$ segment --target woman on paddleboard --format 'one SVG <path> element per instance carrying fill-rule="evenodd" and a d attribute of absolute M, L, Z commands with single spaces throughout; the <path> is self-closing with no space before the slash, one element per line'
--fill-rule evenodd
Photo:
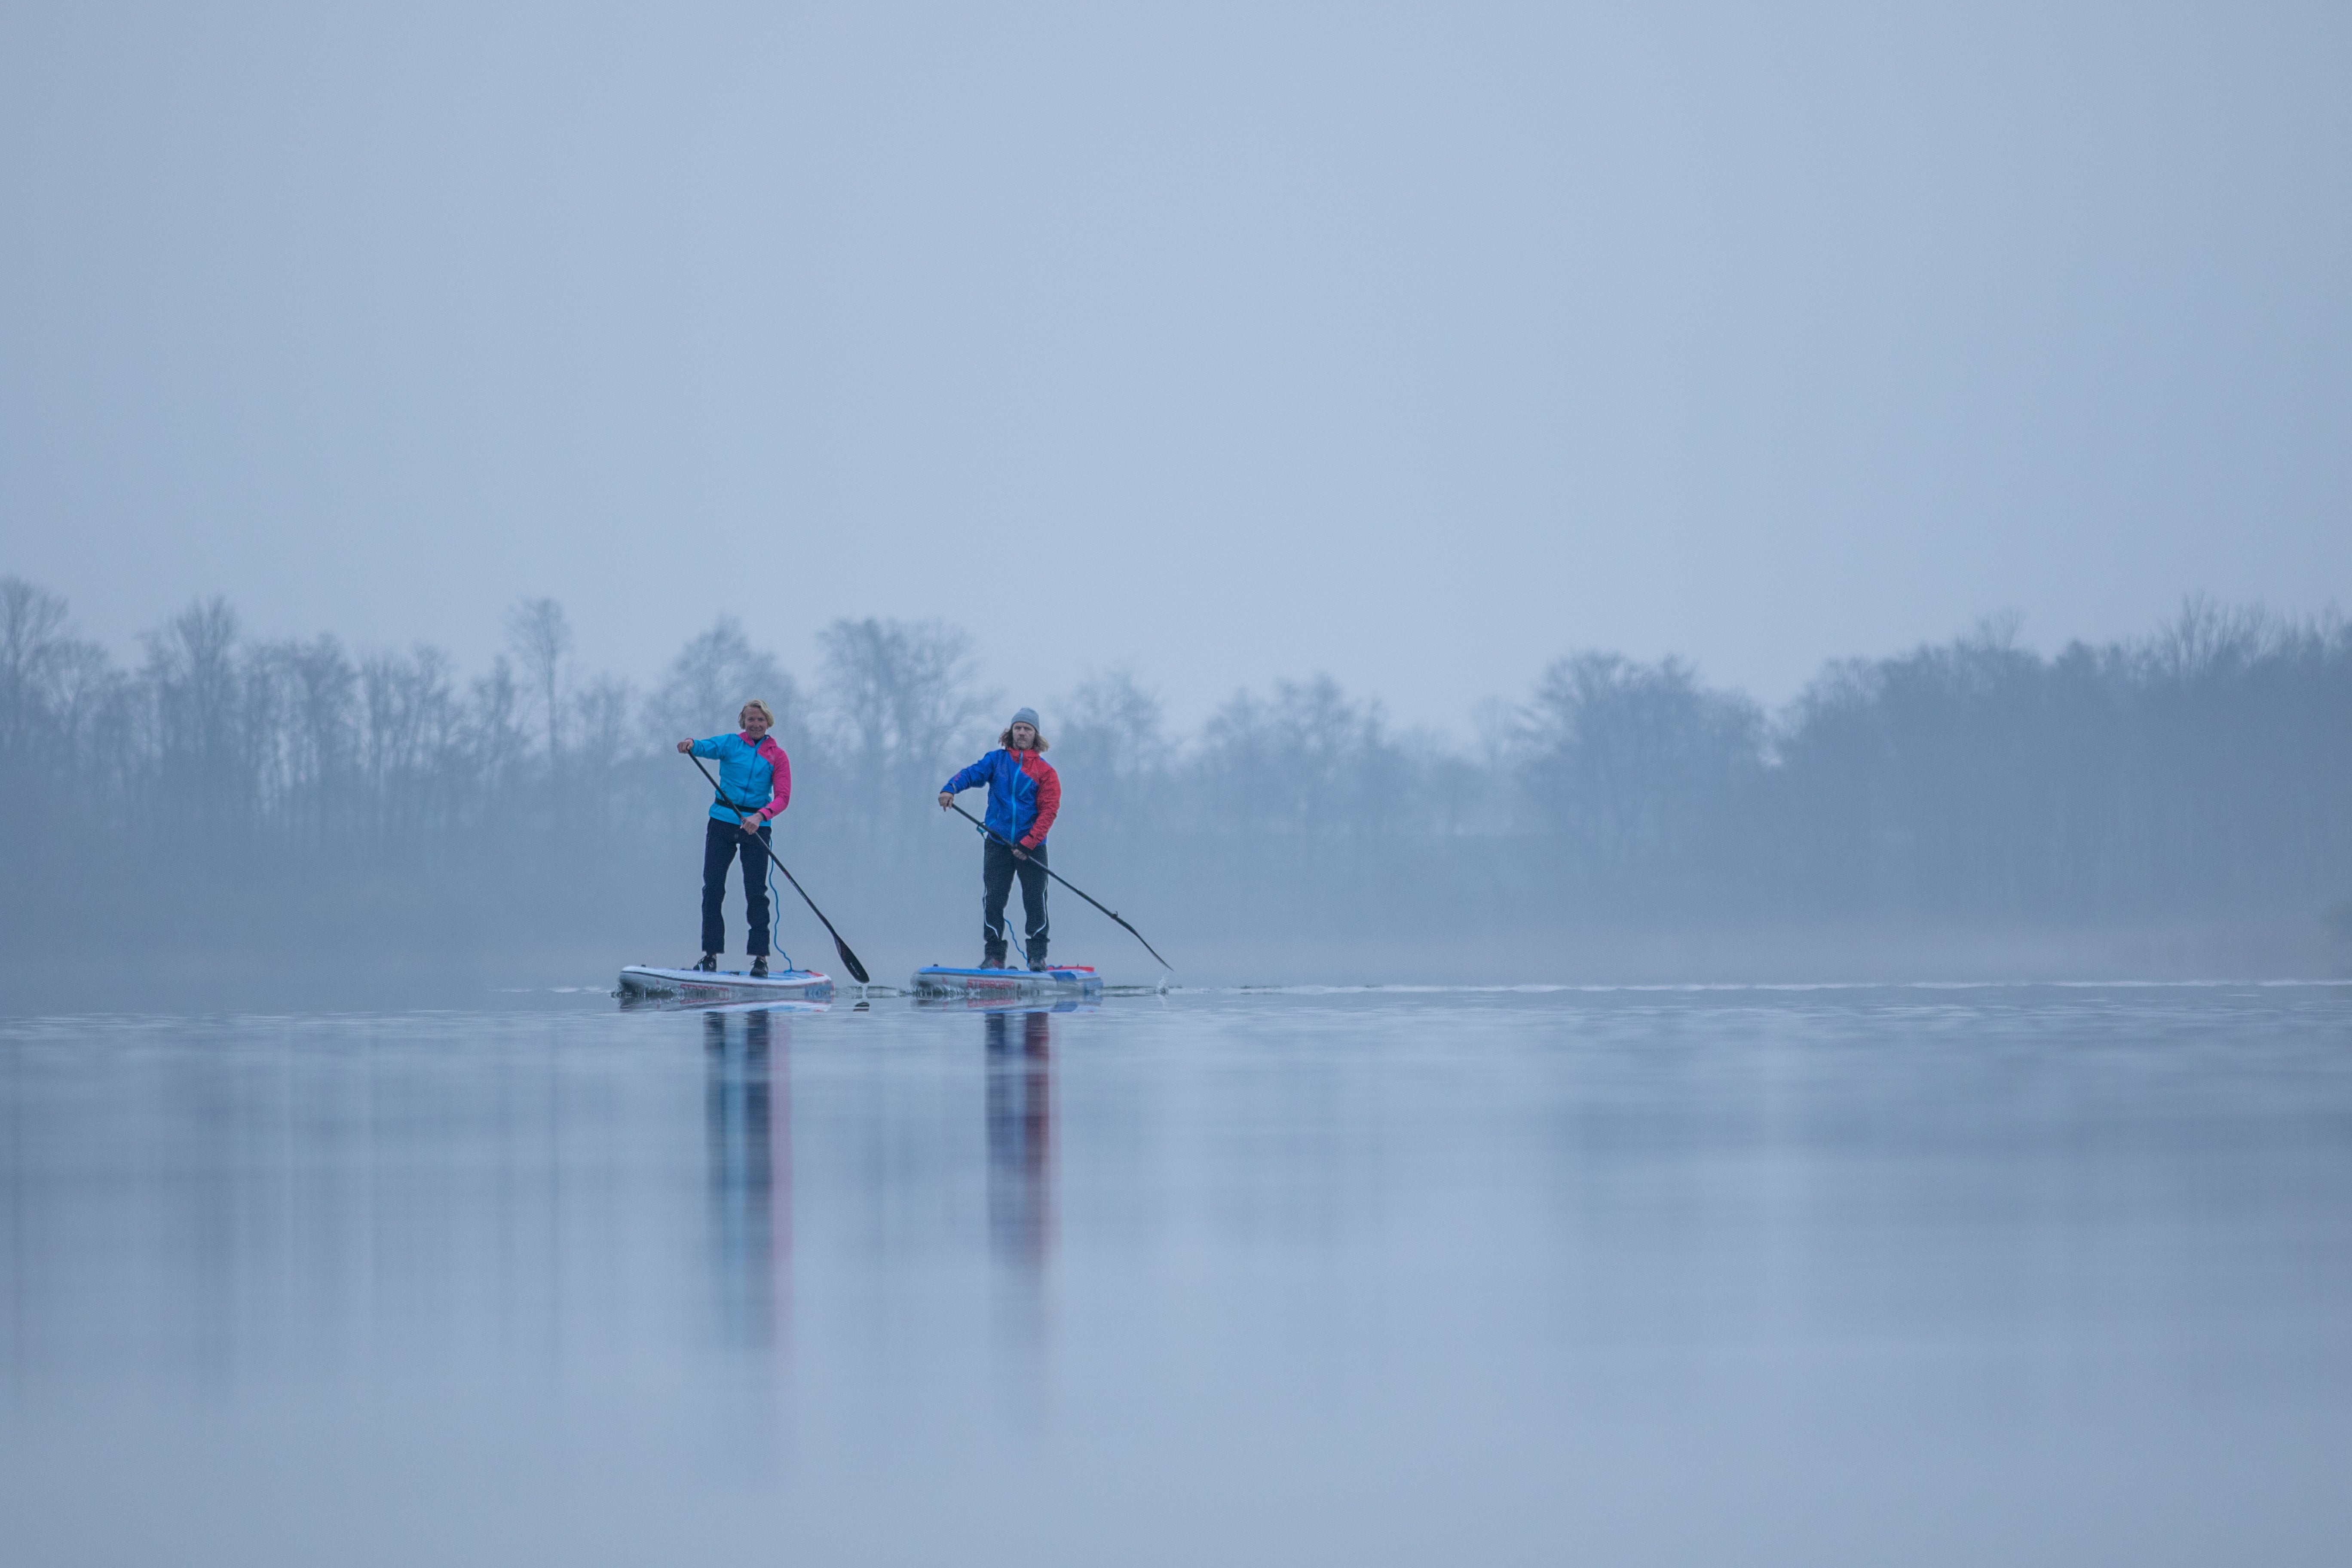
<path fill-rule="evenodd" d="M 1000 747 L 950 778 L 937 798 L 943 812 L 951 806 L 957 793 L 986 784 L 989 794 L 984 820 L 988 832 L 983 853 L 983 968 L 1005 968 L 1008 931 L 1003 921 L 1012 882 L 1018 874 L 1024 910 L 1028 969 L 1045 970 L 1049 931 L 1046 910 L 1046 836 L 1058 812 L 1060 791 L 1057 773 L 1042 757 L 1048 743 L 1039 731 L 1036 710 L 1024 707 L 1000 736 Z"/>
<path fill-rule="evenodd" d="M 751 975 L 766 976 L 771 948 L 771 909 L 766 879 L 772 818 L 787 807 L 791 794 L 790 762 L 782 748 L 769 734 L 775 719 L 765 702 L 756 698 L 746 702 L 739 713 L 740 731 L 698 741 L 679 740 L 677 751 L 719 763 L 719 792 L 707 815 L 704 868 L 700 971 L 716 972 L 718 955 L 724 951 L 723 901 L 730 866 L 740 853 L 749 922 L 748 952 L 752 957 Z"/>

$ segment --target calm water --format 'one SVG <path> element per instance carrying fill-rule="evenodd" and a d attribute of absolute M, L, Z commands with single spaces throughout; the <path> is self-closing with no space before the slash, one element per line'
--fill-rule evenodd
<path fill-rule="evenodd" d="M 2336 1563 L 2352 1547 L 2352 986 L 1181 995 L 1068 1012 L 620 1013 L 602 995 L 541 997 L 503 1010 L 342 1016 L 0 1021 L 0 1558 L 24 1564 L 858 1563 Z"/>

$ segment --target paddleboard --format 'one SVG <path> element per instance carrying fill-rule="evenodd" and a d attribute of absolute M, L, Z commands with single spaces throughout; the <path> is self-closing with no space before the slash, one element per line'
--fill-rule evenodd
<path fill-rule="evenodd" d="M 1103 982 L 1090 965 L 1055 965 L 1045 971 L 953 967 L 934 964 L 915 972 L 911 987 L 919 998 L 1010 997 L 1099 997 Z"/>
<path fill-rule="evenodd" d="M 744 972 L 665 968 L 633 964 L 620 971 L 619 988 L 624 1001 L 657 999 L 696 1003 L 749 1003 L 830 1000 L 835 985 L 830 976 L 814 971 L 779 971 L 760 978 Z"/>

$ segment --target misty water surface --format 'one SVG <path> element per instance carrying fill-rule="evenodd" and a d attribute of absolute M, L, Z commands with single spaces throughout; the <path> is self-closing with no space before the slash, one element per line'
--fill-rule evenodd
<path fill-rule="evenodd" d="M 2327 1563 L 2352 1541 L 2352 988 L 2307 986 L 1192 994 L 1071 1012 L 623 1013 L 595 992 L 379 1016 L 47 1017 L 0 1023 L 0 1517 L 16 1563 Z"/>

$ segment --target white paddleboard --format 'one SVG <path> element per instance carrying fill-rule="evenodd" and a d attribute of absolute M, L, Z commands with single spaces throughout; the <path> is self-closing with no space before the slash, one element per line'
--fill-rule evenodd
<path fill-rule="evenodd" d="M 619 990 L 624 1000 L 658 999 L 698 1003 L 815 1002 L 830 1000 L 835 988 L 831 977 L 818 971 L 779 971 L 761 978 L 745 972 L 665 968 L 633 964 L 620 971 Z"/>

